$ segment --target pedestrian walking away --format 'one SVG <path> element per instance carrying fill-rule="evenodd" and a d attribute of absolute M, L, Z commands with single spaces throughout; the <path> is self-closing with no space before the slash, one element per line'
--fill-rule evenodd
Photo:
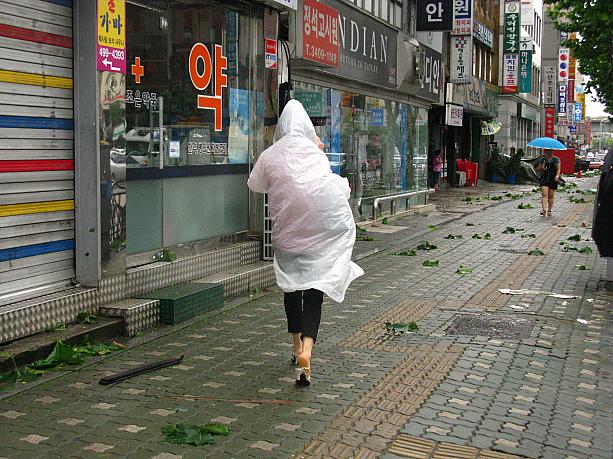
<path fill-rule="evenodd" d="M 440 155 L 440 150 L 437 150 L 433 159 L 434 184 L 434 189 L 438 191 L 439 190 L 441 174 L 442 172 L 442 163 L 443 165 L 442 159 Z"/>
<path fill-rule="evenodd" d="M 554 195 L 559 183 L 560 175 L 561 162 L 559 158 L 553 155 L 553 150 L 550 149 L 546 150 L 544 155 L 537 163 L 537 170 L 540 174 L 541 202 L 542 208 L 540 214 L 544 216 L 551 216 L 554 203 Z"/>
<path fill-rule="evenodd" d="M 348 180 L 332 173 L 329 162 L 309 117 L 300 102 L 292 100 L 287 103 L 280 117 L 276 128 L 273 145 L 261 154 L 249 177 L 248 186 L 253 192 L 268 193 L 269 210 L 272 223 L 272 243 L 274 250 L 274 267 L 277 283 L 284 293 L 284 302 L 288 324 L 288 332 L 293 335 L 294 351 L 293 358 L 299 367 L 295 370 L 297 384 L 306 386 L 311 384 L 311 358 L 319 327 L 324 293 L 338 303 L 343 301 L 349 284 L 364 273 L 360 267 L 351 261 L 351 257 L 356 234 L 354 219 L 348 202 L 350 191 Z"/>

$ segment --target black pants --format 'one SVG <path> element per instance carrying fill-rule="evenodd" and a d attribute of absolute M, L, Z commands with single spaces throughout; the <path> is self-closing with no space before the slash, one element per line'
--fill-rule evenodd
<path fill-rule="evenodd" d="M 310 290 L 299 291 L 288 293 L 284 293 L 284 304 L 287 317 L 289 333 L 302 333 L 302 337 L 311 337 L 316 341 L 321 318 L 321 309 L 323 301 L 323 292 L 315 289 L 308 289 Z"/>

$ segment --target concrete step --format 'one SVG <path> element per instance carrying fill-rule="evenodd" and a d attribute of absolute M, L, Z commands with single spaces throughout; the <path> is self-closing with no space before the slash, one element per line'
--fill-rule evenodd
<path fill-rule="evenodd" d="M 196 283 L 220 283 L 224 285 L 224 294 L 226 298 L 240 295 L 251 292 L 256 289 L 266 288 L 275 284 L 276 280 L 272 262 L 263 261 L 232 269 L 192 281 Z"/>
<path fill-rule="evenodd" d="M 14 366 L 13 359 L 18 366 L 25 365 L 39 359 L 46 358 L 54 347 L 57 340 L 73 345 L 81 345 L 87 340 L 93 344 L 99 343 L 121 335 L 123 331 L 123 320 L 119 318 L 98 317 L 97 323 L 91 324 L 68 324 L 65 330 L 40 333 L 14 341 L 8 344 L 0 346 L 0 351 L 4 357 L 0 357 L 0 372 L 11 370 Z"/>
<path fill-rule="evenodd" d="M 107 317 L 122 318 L 122 333 L 129 337 L 133 337 L 145 330 L 153 327 L 159 324 L 160 318 L 159 299 L 126 299 L 116 302 L 101 306 L 99 310 L 100 315 Z"/>

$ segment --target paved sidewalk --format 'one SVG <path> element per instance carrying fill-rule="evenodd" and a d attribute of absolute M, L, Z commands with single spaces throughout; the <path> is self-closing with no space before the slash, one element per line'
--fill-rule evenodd
<path fill-rule="evenodd" d="M 516 200 L 464 202 L 466 207 L 483 208 L 470 214 L 454 214 L 455 206 L 426 216 L 410 216 L 390 223 L 407 227 L 394 233 L 368 232 L 376 241 L 360 242 L 355 253 L 365 255 L 373 244 L 382 251 L 358 261 L 367 274 L 353 284 L 342 306 L 327 301 L 314 361 L 314 384 L 305 390 L 292 383 L 291 346 L 286 330 L 281 293 L 276 290 L 148 341 L 143 338 L 129 349 L 80 370 L 31 387 L 0 402 L 0 458 L 133 457 L 137 458 L 348 457 L 443 457 L 613 458 L 611 402 L 612 294 L 602 291 L 605 267 L 581 222 L 591 221 L 591 204 L 571 204 L 568 193 L 560 193 L 553 218 L 539 217 L 537 193 Z M 228 437 L 216 437 L 215 444 L 198 447 L 175 445 L 163 441 L 162 426 L 178 422 L 203 424 L 211 421 L 227 424 L 232 430 Z M 184 363 L 108 387 L 96 384 L 101 376 L 148 361 L 183 354 Z M 417 322 L 420 330 L 411 334 L 393 334 L 385 331 L 385 322 Z M 533 293 L 515 296 L 500 294 L 499 288 L 540 290 L 575 296 L 569 300 Z M 578 233 L 582 238 L 570 247 L 592 247 L 593 253 L 564 252 L 559 243 Z M 413 249 L 424 239 L 438 248 L 432 251 L 417 250 L 416 256 L 397 256 L 389 253 Z M 578 181 L 582 189 L 595 187 L 595 178 Z M 460 265 L 473 270 L 467 274 L 455 274 Z M 424 260 L 438 261 L 438 267 L 423 267 Z M 517 209 L 520 203 L 533 205 L 534 209 Z M 506 227 L 517 228 L 517 232 L 504 234 Z M 527 255 L 538 248 L 544 255 Z"/>

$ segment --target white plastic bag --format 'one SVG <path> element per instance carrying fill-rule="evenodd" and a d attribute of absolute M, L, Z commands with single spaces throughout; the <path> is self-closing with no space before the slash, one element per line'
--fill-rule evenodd
<path fill-rule="evenodd" d="M 327 157 L 317 146 L 317 136 L 311 121 L 301 104 L 293 99 L 287 104 L 279 120 L 275 133 L 275 143 L 261 154 L 252 171 L 248 181 L 249 188 L 255 192 L 268 193 L 270 215 L 273 223 L 272 242 L 275 252 L 274 265 L 277 283 L 283 291 L 288 292 L 313 288 L 322 291 L 335 301 L 342 302 L 347 288 L 352 281 L 364 273 L 360 267 L 351 261 L 351 257 L 356 233 L 354 220 L 348 201 L 350 189 L 346 179 L 332 173 Z"/>

